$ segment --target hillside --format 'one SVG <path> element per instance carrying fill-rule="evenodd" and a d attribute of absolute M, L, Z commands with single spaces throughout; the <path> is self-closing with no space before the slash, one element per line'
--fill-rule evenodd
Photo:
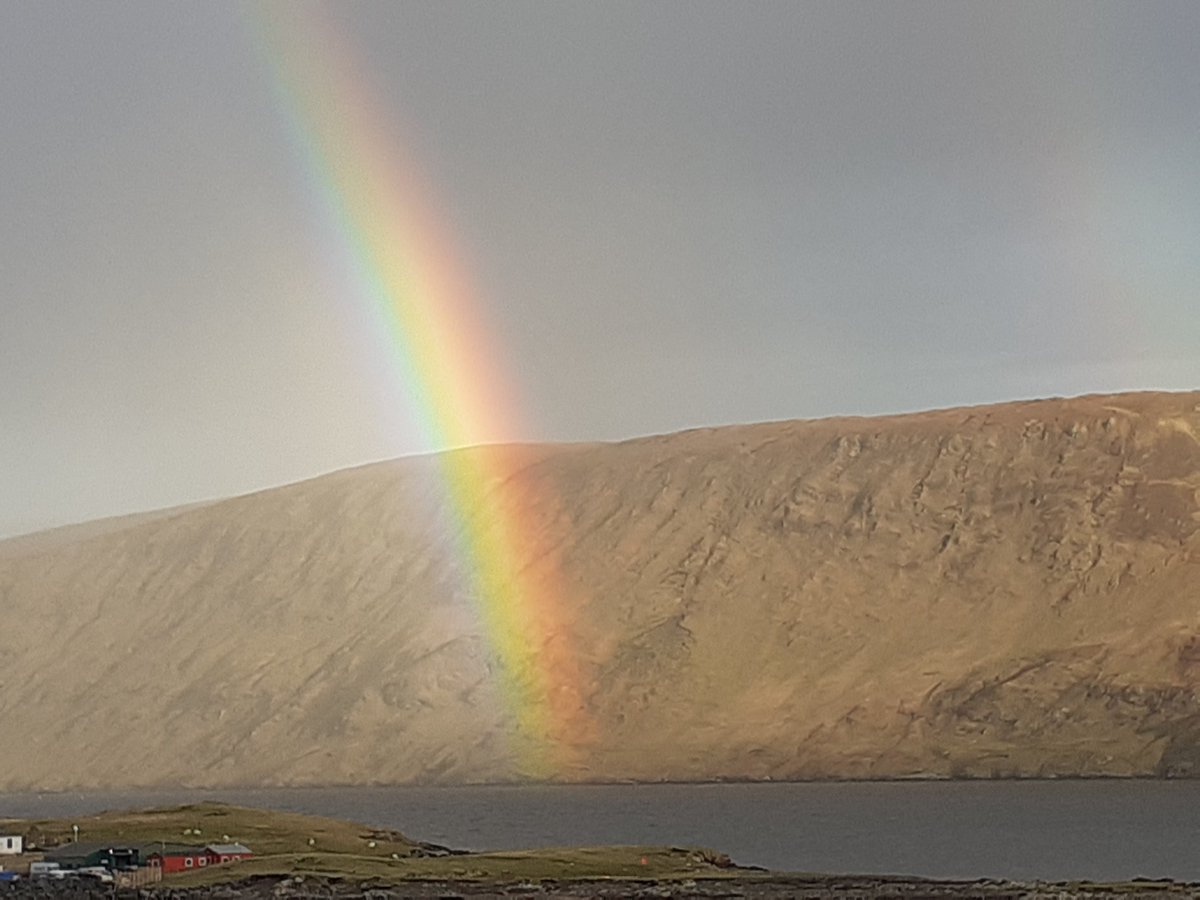
<path fill-rule="evenodd" d="M 1191 774 L 1200 767 L 1200 393 L 1089 396 L 878 418 L 786 422 L 717 428 L 611 444 L 473 449 L 504 468 L 472 514 L 494 516 L 497 502 L 525 525 L 524 569 L 561 588 L 561 646 L 569 646 L 579 670 L 578 702 L 592 727 L 563 736 L 575 752 L 556 776 L 567 780 Z M 492 657 L 450 550 L 436 458 L 378 464 L 43 545 L 34 540 L 0 553 L 0 789 L 185 785 L 505 781 L 530 775 L 507 738 L 514 721 L 497 688 Z"/>

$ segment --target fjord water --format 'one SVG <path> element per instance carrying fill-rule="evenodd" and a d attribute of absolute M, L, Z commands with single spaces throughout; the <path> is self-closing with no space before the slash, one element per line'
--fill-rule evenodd
<path fill-rule="evenodd" d="M 1048 781 L 556 786 L 398 787 L 314 788 L 0 795 L 0 817 L 59 817 L 115 809 L 215 800 L 344 818 L 402 830 L 411 837 L 471 850 L 597 844 L 703 845 L 726 852 L 738 863 L 782 870 L 841 873 L 894 873 L 936 877 L 1119 880 L 1142 877 L 1200 881 L 1200 855 L 1194 850 L 1200 833 L 1200 781 L 1102 781 Z"/>

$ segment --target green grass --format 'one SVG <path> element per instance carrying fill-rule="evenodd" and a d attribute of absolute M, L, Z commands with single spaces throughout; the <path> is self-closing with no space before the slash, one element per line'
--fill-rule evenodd
<path fill-rule="evenodd" d="M 718 865 L 719 855 L 703 849 L 637 847 L 572 848 L 430 856 L 425 847 L 397 831 L 302 814 L 261 810 L 208 802 L 165 809 L 113 812 L 71 819 L 0 820 L 0 830 L 40 837 L 39 843 L 58 843 L 72 840 L 72 825 L 79 825 L 79 839 L 139 845 L 157 842 L 202 844 L 229 840 L 242 842 L 256 852 L 254 859 L 166 876 L 163 884 L 184 886 L 211 884 L 253 876 L 298 875 L 367 880 L 397 881 L 406 879 L 510 881 L 579 879 L 600 877 L 666 879 L 730 876 L 736 872 Z"/>
<path fill-rule="evenodd" d="M 78 825 L 80 841 L 111 841 L 137 845 L 162 841 L 189 844 L 224 843 L 226 837 L 249 846 L 256 854 L 271 855 L 315 850 L 325 853 L 369 855 L 390 858 L 394 852 L 404 857 L 420 851 L 417 844 L 395 830 L 373 828 L 339 820 L 294 813 L 261 810 L 209 802 L 178 807 L 136 811 L 106 812 L 91 816 L 62 819 L 0 821 L 0 828 L 23 833 L 42 834 L 44 843 L 60 843 L 72 840 L 72 825 Z"/>
<path fill-rule="evenodd" d="M 314 853 L 287 854 L 258 858 L 237 864 L 172 876 L 171 883 L 181 886 L 205 885 L 250 876 L 303 876 L 391 882 L 413 879 L 431 880 L 526 881 L 613 878 L 635 878 L 663 880 L 703 877 L 731 877 L 737 870 L 720 869 L 705 860 L 705 852 L 674 848 L 626 847 L 600 847 L 469 854 L 435 858 L 381 859 L 377 857 Z"/>

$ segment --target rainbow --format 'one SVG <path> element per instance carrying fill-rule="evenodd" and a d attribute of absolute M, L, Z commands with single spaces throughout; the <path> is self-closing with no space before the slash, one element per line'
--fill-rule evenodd
<path fill-rule="evenodd" d="M 332 23 L 320 19 L 316 5 L 256 6 L 251 25 L 270 68 L 277 104 L 287 117 L 292 139 L 311 189 L 316 193 L 354 274 L 355 291 L 371 305 L 389 337 L 401 381 L 411 394 L 428 446 L 448 451 L 438 454 L 459 557 L 480 622 L 499 672 L 499 685 L 514 721 L 514 749 L 524 773 L 549 777 L 568 768 L 591 727 L 582 711 L 579 666 L 569 644 L 563 579 L 543 566 L 528 566 L 532 541 L 529 502 L 512 476 L 517 469 L 519 448 L 497 445 L 482 450 L 462 449 L 507 438 L 519 416 L 484 318 L 459 257 L 413 162 L 403 156 L 402 143 L 386 129 L 391 116 L 375 103 L 347 45 Z"/>

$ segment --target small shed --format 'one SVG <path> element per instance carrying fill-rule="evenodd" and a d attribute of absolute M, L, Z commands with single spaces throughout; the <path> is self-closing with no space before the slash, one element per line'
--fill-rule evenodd
<path fill-rule="evenodd" d="M 210 856 L 210 864 L 218 864 L 238 861 L 254 856 L 253 852 L 242 843 L 233 843 L 210 844 L 205 848 Z"/>
<path fill-rule="evenodd" d="M 160 869 L 163 875 L 187 871 L 207 866 L 212 861 L 207 848 L 195 845 L 171 844 L 152 844 L 143 847 L 144 858 L 147 866 Z"/>
<path fill-rule="evenodd" d="M 19 835 L 0 835 L 0 855 L 20 855 L 23 851 L 23 837 Z"/>

